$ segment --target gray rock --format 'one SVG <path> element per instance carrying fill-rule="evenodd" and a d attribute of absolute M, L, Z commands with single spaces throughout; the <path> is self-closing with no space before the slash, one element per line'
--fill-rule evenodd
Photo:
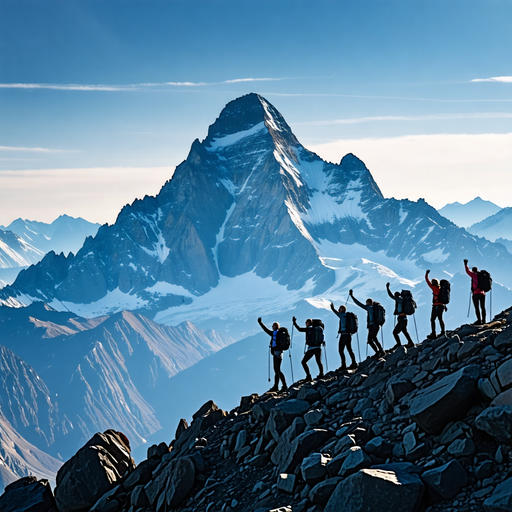
<path fill-rule="evenodd" d="M 188 422 L 184 418 L 180 419 L 177 429 L 176 430 L 175 437 L 176 441 L 183 433 L 188 427 Z"/>
<path fill-rule="evenodd" d="M 466 438 L 464 439 L 456 439 L 447 449 L 448 453 L 452 455 L 457 458 L 463 457 L 467 457 L 474 454 L 475 450 L 475 446 L 473 440 Z"/>
<path fill-rule="evenodd" d="M 59 512 L 72 512 L 83 509 L 89 509 L 107 492 L 117 485 L 128 469 L 136 467 L 130 455 L 130 448 L 124 435 L 112 430 L 108 430 L 103 433 L 98 433 L 68 461 L 61 467 L 57 474 L 56 481 L 55 498 Z"/>
<path fill-rule="evenodd" d="M 512 386 L 512 359 L 507 360 L 503 364 L 498 367 L 496 371 L 498 380 L 500 384 L 502 390 L 506 390 Z"/>
<path fill-rule="evenodd" d="M 247 441 L 247 431 L 244 429 L 238 432 L 234 449 L 235 452 L 239 452 L 245 445 Z"/>
<path fill-rule="evenodd" d="M 327 473 L 327 464 L 331 459 L 320 453 L 314 453 L 303 459 L 300 467 L 303 480 L 308 484 L 313 485 L 317 483 L 324 478 Z"/>
<path fill-rule="evenodd" d="M 424 491 L 424 487 L 419 477 L 408 473 L 400 473 L 371 469 L 363 469 L 340 482 L 333 493 L 323 512 L 337 512 L 341 510 L 348 512 L 374 511 L 383 512 L 416 512 Z"/>
<path fill-rule="evenodd" d="M 308 496 L 309 501 L 313 503 L 318 505 L 325 506 L 335 489 L 339 483 L 343 479 L 340 477 L 334 477 L 320 482 L 313 487 L 310 492 Z"/>
<path fill-rule="evenodd" d="M 128 491 L 139 485 L 144 485 L 148 483 L 151 479 L 153 472 L 160 463 L 160 460 L 148 458 L 148 459 L 142 462 L 127 476 L 123 482 L 123 488 Z"/>
<path fill-rule="evenodd" d="M 307 425 L 310 426 L 317 426 L 321 424 L 324 416 L 324 413 L 320 410 L 316 409 L 308 412 L 304 415 L 304 419 Z"/>
<path fill-rule="evenodd" d="M 507 390 L 500 393 L 495 397 L 491 403 L 492 406 L 497 406 L 512 405 L 512 388 L 507 389 Z"/>
<path fill-rule="evenodd" d="M 457 353 L 457 359 L 460 361 L 470 357 L 475 354 L 482 350 L 483 344 L 477 342 L 469 341 L 465 341 L 460 348 Z"/>
<path fill-rule="evenodd" d="M 417 444 L 416 438 L 414 434 L 414 432 L 410 431 L 405 434 L 403 438 L 403 442 L 404 450 L 406 455 L 413 451 Z"/>
<path fill-rule="evenodd" d="M 475 365 L 471 365 L 443 378 L 439 381 L 421 391 L 412 401 L 410 407 L 410 416 L 422 429 L 431 434 L 439 434 L 450 421 L 455 421 L 463 417 L 479 396 L 477 383 L 481 373 L 481 368 Z"/>
<path fill-rule="evenodd" d="M 512 439 L 512 405 L 503 405 L 505 406 L 490 407 L 484 410 L 475 420 L 475 426 L 479 429 L 487 433 L 501 442 L 510 443 Z"/>
<path fill-rule="evenodd" d="M 481 394 L 485 397 L 491 400 L 492 400 L 496 397 L 498 393 L 495 389 L 490 380 L 485 378 L 479 379 L 478 386 L 478 387 Z"/>
<path fill-rule="evenodd" d="M 510 325 L 495 338 L 493 345 L 498 350 L 512 346 L 512 325 Z"/>
<path fill-rule="evenodd" d="M 446 464 L 437 468 L 427 471 L 422 474 L 421 478 L 433 502 L 437 502 L 450 499 L 456 496 L 459 492 L 468 482 L 468 476 L 462 465 L 456 460 L 452 460 Z"/>
<path fill-rule="evenodd" d="M 448 426 L 444 429 L 440 437 L 439 442 L 441 444 L 446 445 L 450 444 L 456 439 L 464 436 L 465 434 L 463 427 L 466 425 L 462 422 L 456 422 Z"/>
<path fill-rule="evenodd" d="M 392 456 L 393 450 L 393 445 L 379 436 L 374 438 L 367 443 L 364 448 L 366 452 L 379 458 L 386 459 Z"/>
<path fill-rule="evenodd" d="M 345 435 L 339 439 L 334 446 L 332 453 L 336 456 L 343 452 L 346 449 L 352 446 L 356 445 L 355 439 L 353 435 Z"/>
<path fill-rule="evenodd" d="M 3 512 L 52 512 L 56 509 L 56 505 L 52 491 L 48 480 L 43 480 L 37 481 L 36 477 L 30 476 L 16 481 L 5 487 L 4 493 L 0 497 L 0 510 Z"/>
<path fill-rule="evenodd" d="M 299 389 L 297 396 L 298 399 L 307 401 L 309 404 L 313 404 L 321 398 L 321 396 L 317 389 L 311 385 L 304 385 Z"/>
<path fill-rule="evenodd" d="M 160 472 L 156 478 L 146 485 L 145 490 L 148 499 L 152 506 L 158 508 L 158 502 L 165 499 L 166 506 L 173 508 L 181 503 L 191 490 L 194 483 L 195 475 L 195 468 L 193 462 L 187 457 L 170 460 Z"/>
<path fill-rule="evenodd" d="M 293 473 L 304 457 L 327 442 L 333 434 L 329 431 L 320 429 L 313 429 L 301 434 L 295 438 L 289 447 L 289 448 L 277 461 L 274 457 L 275 451 L 272 455 L 272 462 L 278 466 L 278 471 L 281 473 Z"/>
<path fill-rule="evenodd" d="M 277 484 L 278 489 L 289 494 L 293 494 L 294 493 L 296 477 L 294 474 L 288 474 L 282 473 L 278 475 Z"/>
<path fill-rule="evenodd" d="M 372 464 L 372 460 L 364 451 L 361 447 L 357 446 L 348 449 L 348 454 L 343 463 L 339 471 L 339 476 L 346 477 L 364 468 L 369 468 Z"/>
<path fill-rule="evenodd" d="M 197 412 L 193 414 L 192 418 L 195 420 L 201 417 L 209 414 L 219 409 L 217 405 L 215 404 L 213 400 L 210 400 L 201 406 L 201 407 Z"/>
<path fill-rule="evenodd" d="M 485 500 L 483 504 L 483 508 L 485 512 L 512 512 L 512 478 L 509 478 L 498 485 L 490 497 Z"/>
<path fill-rule="evenodd" d="M 272 453 L 271 460 L 275 465 L 280 465 L 281 461 L 286 459 L 292 443 L 294 439 L 304 432 L 306 425 L 304 420 L 300 417 L 295 419 L 290 427 L 284 431 L 278 442 L 276 447 Z M 271 442 L 275 442 L 273 439 Z"/>
<path fill-rule="evenodd" d="M 260 402 L 254 405 L 251 411 L 251 413 L 254 419 L 261 422 L 267 420 L 270 414 L 270 412 L 278 401 L 278 399 L 271 399 L 264 402 Z"/>
<path fill-rule="evenodd" d="M 277 404 L 270 412 L 268 419 L 265 426 L 265 436 L 268 438 L 272 438 L 277 442 L 282 433 L 290 426 L 295 418 L 304 416 L 310 406 L 307 401 L 295 399 L 291 399 Z"/>
<path fill-rule="evenodd" d="M 491 460 L 487 460 L 478 465 L 475 469 L 475 478 L 478 480 L 483 480 L 490 477 L 493 474 L 494 466 L 493 462 Z"/>
<path fill-rule="evenodd" d="M 136 509 L 145 507 L 149 505 L 149 501 L 145 492 L 143 485 L 139 485 L 133 489 L 130 495 L 130 502 L 132 506 Z"/>
<path fill-rule="evenodd" d="M 400 399 L 415 389 L 416 389 L 413 383 L 408 380 L 397 380 L 399 381 L 389 382 L 386 389 L 386 399 L 390 405 L 396 405 Z"/>

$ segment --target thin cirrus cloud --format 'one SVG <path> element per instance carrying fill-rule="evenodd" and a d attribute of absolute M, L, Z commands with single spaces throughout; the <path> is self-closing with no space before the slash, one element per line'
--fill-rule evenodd
<path fill-rule="evenodd" d="M 75 150 L 66 150 L 46 148 L 35 147 L 29 148 L 31 147 L 22 147 L 4 146 L 0 146 L 0 152 L 18 152 L 41 153 L 67 153 L 78 152 Z"/>
<path fill-rule="evenodd" d="M 503 76 L 501 77 L 496 77 L 484 78 L 472 79 L 471 82 L 489 82 L 508 83 L 512 83 L 512 76 Z"/>
<path fill-rule="evenodd" d="M 43 89 L 58 90 L 81 91 L 104 91 L 108 92 L 123 91 L 133 91 L 151 87 L 202 87 L 216 85 L 257 82 L 265 82 L 289 80 L 294 79 L 289 77 L 282 77 L 278 78 L 240 78 L 216 82 L 174 82 L 146 83 L 122 85 L 100 85 L 68 84 L 9 83 L 0 83 L 0 89 Z"/>
<path fill-rule="evenodd" d="M 428 121 L 470 119 L 505 119 L 512 118 L 512 113 L 490 112 L 486 113 L 468 113 L 446 114 L 423 115 L 413 116 L 373 116 L 357 118 L 340 119 L 302 122 L 294 123 L 295 125 L 308 126 L 335 125 L 356 124 L 370 122 L 403 121 Z"/>

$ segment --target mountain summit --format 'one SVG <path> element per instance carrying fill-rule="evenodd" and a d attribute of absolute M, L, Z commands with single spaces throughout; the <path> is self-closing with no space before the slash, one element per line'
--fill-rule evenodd
<path fill-rule="evenodd" d="M 364 163 L 352 154 L 346 155 L 339 164 L 328 163 L 301 145 L 280 113 L 264 97 L 250 93 L 229 103 L 209 130 L 205 140 L 193 142 L 189 155 L 155 197 L 147 197 L 123 208 L 113 226 L 103 225 L 94 238 L 89 237 L 75 256 L 49 254 L 38 264 L 21 273 L 15 283 L 0 292 L 0 300 L 9 305 L 25 305 L 36 300 L 49 302 L 56 310 L 68 309 L 82 315 L 99 315 L 127 309 L 142 311 L 159 321 L 176 323 L 190 317 L 193 307 L 198 316 L 225 317 L 227 304 L 230 316 L 254 314 L 255 310 L 282 311 L 284 295 L 292 308 L 293 302 L 328 292 L 346 295 L 347 287 L 369 286 L 378 276 L 380 289 L 389 278 L 404 279 L 411 287 L 424 268 L 442 265 L 447 272 L 459 270 L 462 252 L 472 260 L 483 255 L 503 263 L 502 269 L 511 269 L 512 257 L 501 245 L 490 246 L 455 226 L 422 200 L 416 201 L 385 199 Z M 510 270 L 504 270 L 502 274 L 511 277 Z"/>

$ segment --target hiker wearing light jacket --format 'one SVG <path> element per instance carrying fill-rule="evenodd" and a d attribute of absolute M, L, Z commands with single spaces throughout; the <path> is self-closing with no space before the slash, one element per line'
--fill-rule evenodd
<path fill-rule="evenodd" d="M 436 332 L 435 320 L 438 319 L 439 321 L 441 331 L 440 336 L 445 335 L 445 325 L 443 319 L 443 312 L 447 309 L 445 305 L 439 301 L 440 285 L 438 279 L 433 279 L 430 281 L 429 277 L 430 270 L 426 270 L 425 279 L 428 285 L 431 289 L 433 294 L 432 307 L 431 320 L 430 318 L 432 331 L 430 335 L 426 337 L 430 339 L 434 339 L 437 337 Z"/>
<path fill-rule="evenodd" d="M 393 295 L 390 290 L 390 283 L 386 283 L 386 287 L 388 294 L 395 302 L 395 307 L 394 314 L 397 318 L 397 322 L 395 327 L 393 331 L 393 335 L 396 341 L 396 345 L 392 348 L 397 348 L 401 346 L 401 342 L 400 340 L 399 333 L 403 332 L 404 335 L 408 342 L 405 346 L 408 348 L 414 347 L 414 344 L 409 333 L 408 332 L 407 327 L 408 321 L 407 316 L 404 310 L 403 299 L 401 295 L 398 291 Z"/>
<path fill-rule="evenodd" d="M 366 305 L 357 300 L 353 295 L 353 290 L 349 290 L 349 295 L 358 306 L 367 311 L 367 316 L 368 338 L 367 342 L 370 347 L 375 351 L 375 355 L 381 356 L 384 355 L 384 351 L 381 345 L 378 340 L 377 336 L 380 329 L 380 326 L 377 321 L 377 318 L 374 318 L 374 302 L 370 297 L 366 301 Z"/>
<path fill-rule="evenodd" d="M 312 377 L 307 362 L 314 356 L 319 369 L 319 373 L 318 378 L 324 378 L 323 366 L 321 360 L 321 343 L 319 346 L 316 337 L 316 329 L 313 325 L 313 321 L 311 319 L 307 319 L 304 327 L 300 327 L 296 322 L 296 317 L 293 317 L 293 324 L 298 331 L 306 333 L 306 351 L 301 363 L 306 374 L 305 382 L 312 381 Z M 323 323 L 322 328 L 323 330 Z"/>
<path fill-rule="evenodd" d="M 478 268 L 474 267 L 470 271 L 468 265 L 468 260 L 464 258 L 464 263 L 466 272 L 471 278 L 471 285 L 472 299 L 474 306 L 477 319 L 476 325 L 481 325 L 486 323 L 485 295 L 485 291 L 484 291 L 479 288 L 478 277 Z"/>
<path fill-rule="evenodd" d="M 348 369 L 355 369 L 358 367 L 351 344 L 352 336 L 347 330 L 347 316 L 346 307 L 342 304 L 337 311 L 331 301 L 330 307 L 333 312 L 339 319 L 339 328 L 338 332 L 340 336 L 338 348 L 341 360 L 341 370 L 347 370 L 346 361 L 344 350 L 346 348 L 352 362 Z"/>
<path fill-rule="evenodd" d="M 258 322 L 261 328 L 271 337 L 270 344 L 270 350 L 273 357 L 273 366 L 275 375 L 274 378 L 274 386 L 268 391 L 277 392 L 278 390 L 279 381 L 281 380 L 282 384 L 281 391 L 287 391 L 287 386 L 284 374 L 281 371 L 281 365 L 283 358 L 283 351 L 277 349 L 277 335 L 280 327 L 279 323 L 275 322 L 272 325 L 272 330 L 268 329 L 263 323 L 261 318 L 258 318 Z"/>

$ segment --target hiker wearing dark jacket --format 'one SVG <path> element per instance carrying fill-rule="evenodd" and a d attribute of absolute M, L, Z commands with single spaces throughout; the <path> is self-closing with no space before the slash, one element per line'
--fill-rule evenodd
<path fill-rule="evenodd" d="M 428 285 L 431 289 L 433 294 L 432 307 L 431 320 L 430 318 L 432 331 L 430 335 L 426 338 L 433 339 L 437 338 L 436 333 L 435 320 L 438 318 L 441 330 L 440 336 L 445 335 L 445 325 L 443 319 L 443 313 L 446 309 L 445 305 L 439 301 L 440 285 L 438 280 L 434 279 L 430 280 L 428 276 L 431 270 L 427 270 L 425 275 L 425 279 Z"/>
<path fill-rule="evenodd" d="M 478 277 L 478 271 L 477 267 L 473 267 L 470 271 L 467 264 L 468 260 L 464 258 L 464 263 L 466 272 L 471 278 L 471 285 L 472 299 L 474 306 L 477 319 L 476 325 L 481 325 L 486 323 L 485 295 L 485 291 L 484 291 L 479 288 Z"/>
<path fill-rule="evenodd" d="M 370 297 L 366 301 L 366 305 L 357 300 L 353 295 L 353 291 L 349 289 L 349 295 L 358 306 L 367 311 L 367 316 L 368 338 L 367 342 L 370 347 L 375 351 L 375 355 L 385 355 L 382 347 L 378 340 L 377 336 L 381 326 L 377 323 L 377 319 L 374 314 L 374 302 Z"/>
<path fill-rule="evenodd" d="M 347 316 L 346 307 L 342 304 L 337 311 L 331 301 L 330 308 L 339 319 L 339 328 L 338 332 L 340 336 L 338 348 L 341 360 L 341 370 L 347 370 L 346 361 L 344 351 L 345 347 L 353 363 L 347 369 L 355 369 L 358 367 L 351 344 L 352 336 L 347 330 Z"/>
<path fill-rule="evenodd" d="M 393 295 L 390 290 L 390 283 L 386 283 L 386 287 L 389 297 L 395 301 L 395 307 L 394 314 L 397 318 L 397 322 L 395 327 L 393 331 L 393 335 L 396 341 L 396 344 L 394 348 L 401 346 L 401 342 L 399 337 L 399 333 L 403 332 L 405 337 L 408 342 L 405 347 L 409 348 L 414 347 L 414 344 L 407 329 L 408 320 L 405 311 L 404 312 L 403 298 L 398 291 Z"/>
<path fill-rule="evenodd" d="M 275 375 L 274 380 L 274 385 L 269 391 L 278 391 L 279 382 L 281 379 L 282 385 L 281 391 L 287 391 L 287 386 L 284 374 L 281 371 L 281 365 L 283 358 L 283 351 L 277 349 L 277 334 L 280 327 L 279 323 L 275 322 L 272 325 L 272 330 L 268 329 L 263 323 L 261 318 L 258 318 L 258 322 L 261 328 L 271 337 L 270 342 L 270 350 L 273 357 L 273 366 Z"/>
<path fill-rule="evenodd" d="M 311 381 L 312 379 L 310 371 L 307 362 L 314 356 L 319 369 L 319 373 L 318 378 L 324 378 L 323 367 L 321 360 L 321 343 L 319 346 L 316 335 L 317 328 L 313 326 L 313 323 L 311 319 L 306 319 L 306 327 L 299 327 L 296 322 L 296 317 L 293 317 L 293 324 L 298 331 L 306 333 L 306 351 L 301 363 L 306 373 L 305 381 Z M 322 328 L 323 330 L 323 323 Z"/>

